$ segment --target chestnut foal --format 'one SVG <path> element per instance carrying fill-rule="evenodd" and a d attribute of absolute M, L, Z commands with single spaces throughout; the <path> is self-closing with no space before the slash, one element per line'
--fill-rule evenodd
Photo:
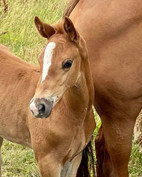
<path fill-rule="evenodd" d="M 88 177 L 89 174 L 76 173 L 81 162 L 82 154 L 92 135 L 95 125 L 92 107 L 94 94 L 92 78 L 90 73 L 86 45 L 82 37 L 78 34 L 69 18 L 66 18 L 54 27 L 47 24 L 43 23 L 36 16 L 35 23 L 41 35 L 49 39 L 48 43 L 45 49 L 39 57 L 41 71 L 39 74 L 39 69 L 21 60 L 10 53 L 4 46 L 0 45 L 0 96 L 0 145 L 2 145 L 3 138 L 33 148 L 39 167 L 41 176 L 44 177 L 68 177 L 83 176 Z M 86 168 L 86 166 L 82 166 L 82 168 Z M 32 116 L 31 112 L 33 113 L 34 117 Z"/>
<path fill-rule="evenodd" d="M 40 54 L 39 60 L 41 69 L 41 73 L 35 93 L 35 94 L 30 104 L 30 110 L 37 119 L 30 117 L 28 123 L 31 136 L 31 140 L 35 155 L 37 161 L 40 169 L 41 176 L 52 177 L 75 177 L 77 174 L 77 170 L 81 162 L 82 152 L 90 140 L 95 126 L 94 118 L 92 109 L 93 101 L 93 81 L 90 72 L 87 52 L 86 45 L 82 37 L 79 35 L 70 19 L 66 17 L 63 23 L 62 22 L 53 27 L 40 21 L 38 17 L 35 17 L 35 22 L 37 29 L 42 36 L 48 39 L 48 43 L 41 55 Z"/>

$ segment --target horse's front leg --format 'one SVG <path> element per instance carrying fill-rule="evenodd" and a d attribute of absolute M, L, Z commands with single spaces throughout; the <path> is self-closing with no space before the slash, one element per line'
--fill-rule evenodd
<path fill-rule="evenodd" d="M 40 156 L 39 154 L 35 152 L 35 156 L 39 167 L 40 172 L 40 176 L 43 177 L 60 177 L 61 171 L 62 168 L 60 163 L 58 162 L 57 161 L 55 157 L 56 156 L 56 152 L 55 154 L 44 154 L 44 156 L 41 151 L 42 156 L 41 154 Z"/>
<path fill-rule="evenodd" d="M 131 150 L 133 130 L 136 118 L 141 109 L 141 107 L 140 103 L 132 102 L 126 102 L 121 105 L 123 107 L 117 107 L 117 109 L 113 109 L 116 107 L 108 107 L 106 104 L 103 110 L 102 108 L 102 112 L 99 106 L 99 112 L 102 122 L 102 127 L 100 130 L 99 135 L 97 139 L 97 145 L 96 143 L 98 163 L 97 169 L 98 173 L 97 177 L 128 177 L 128 164 Z M 106 112 L 104 111 L 107 110 Z"/>
<path fill-rule="evenodd" d="M 82 157 L 82 153 L 79 153 L 78 155 L 71 160 L 66 162 L 63 167 L 61 173 L 61 177 L 76 177 L 77 175 L 77 171 L 81 162 Z"/>

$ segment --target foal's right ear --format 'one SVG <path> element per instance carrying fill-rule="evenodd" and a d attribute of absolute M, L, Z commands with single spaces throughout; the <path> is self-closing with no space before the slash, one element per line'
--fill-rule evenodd
<path fill-rule="evenodd" d="M 36 26 L 38 30 L 41 35 L 42 36 L 48 39 L 54 34 L 55 34 L 56 31 L 55 30 L 53 27 L 45 23 L 44 23 L 36 16 L 34 20 Z"/>
<path fill-rule="evenodd" d="M 76 30 L 72 21 L 67 17 L 65 17 L 64 22 L 64 29 L 72 41 L 77 42 L 78 42 L 79 36 L 78 32 Z"/>

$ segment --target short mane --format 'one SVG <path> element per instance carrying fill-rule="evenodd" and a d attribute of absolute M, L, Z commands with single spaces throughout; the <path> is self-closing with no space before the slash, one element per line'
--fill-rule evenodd
<path fill-rule="evenodd" d="M 56 34 L 65 34 L 65 32 L 63 26 L 63 21 L 60 20 L 56 22 L 57 23 L 52 24 L 56 32 Z"/>
<path fill-rule="evenodd" d="M 71 13 L 80 0 L 70 0 L 68 3 L 63 16 L 66 17 L 64 16 L 68 16 L 69 17 Z"/>

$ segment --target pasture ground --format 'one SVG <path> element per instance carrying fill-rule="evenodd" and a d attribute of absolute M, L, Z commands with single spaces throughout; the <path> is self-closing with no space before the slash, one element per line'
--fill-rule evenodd
<path fill-rule="evenodd" d="M 1 1 L 0 6 L 0 43 L 9 47 L 10 50 L 16 55 L 30 63 L 38 65 L 37 59 L 39 54 L 46 43 L 46 39 L 43 39 L 38 33 L 34 25 L 34 17 L 39 16 L 42 20 L 46 22 L 51 23 L 55 22 L 62 17 L 62 14 L 68 0 L 57 1 L 59 0 L 19 0 L 7 0 L 8 8 L 6 13 L 3 12 L 3 5 Z M 2 174 L 3 177 L 39 177 L 37 166 L 32 150 L 22 146 L 9 142 L 5 140 L 2 147 L 2 155 L 3 159 Z M 129 165 L 130 177 L 142 177 L 142 155 L 138 151 L 137 145 L 133 143 L 133 146 Z M 97 114 L 95 112 L 95 118 L 97 123 L 97 127 L 94 133 L 94 137 L 95 136 L 99 127 L 100 123 L 99 119 Z"/>

